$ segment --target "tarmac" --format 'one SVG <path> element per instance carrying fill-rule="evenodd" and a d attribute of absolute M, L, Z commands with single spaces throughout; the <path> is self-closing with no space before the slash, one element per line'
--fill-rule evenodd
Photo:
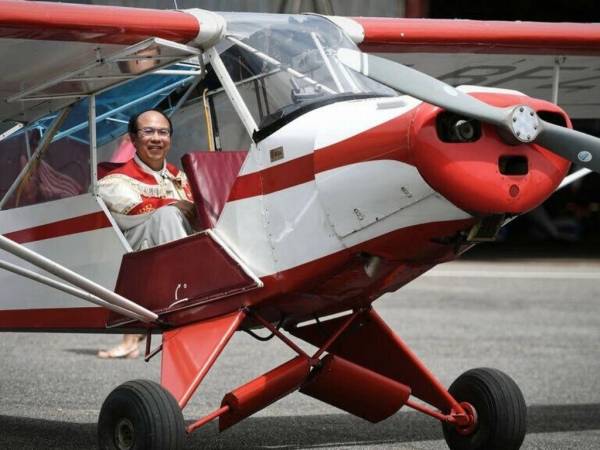
<path fill-rule="evenodd" d="M 522 450 L 600 449 L 600 257 L 594 254 L 575 255 L 560 251 L 552 258 L 538 259 L 536 254 L 523 255 L 517 251 L 491 255 L 486 249 L 464 260 L 443 264 L 396 292 L 376 301 L 374 307 L 446 386 L 463 372 L 474 367 L 495 367 L 511 375 L 523 391 L 528 407 L 528 431 Z M 96 421 L 103 399 L 122 382 L 140 378 L 159 379 L 160 359 L 107 361 L 95 358 L 96 349 L 113 345 L 120 337 L 111 335 L 0 333 L 0 449 L 88 449 L 96 447 Z M 446 449 L 439 422 L 407 408 L 375 426 L 296 392 L 221 434 L 213 422 L 188 437 L 186 449 L 407 449 L 416 450 Z M 186 420 L 194 420 L 219 407 L 223 394 L 294 356 L 280 341 L 259 342 L 244 333 L 237 333 L 185 410 Z"/>

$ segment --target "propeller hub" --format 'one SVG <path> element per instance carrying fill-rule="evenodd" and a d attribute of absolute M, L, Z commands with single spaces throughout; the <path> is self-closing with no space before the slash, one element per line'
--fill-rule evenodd
<path fill-rule="evenodd" d="M 509 123 L 510 129 L 514 137 L 519 141 L 525 143 L 530 143 L 536 139 L 541 129 L 538 115 L 531 107 L 524 105 L 519 105 L 513 109 L 509 117 Z"/>

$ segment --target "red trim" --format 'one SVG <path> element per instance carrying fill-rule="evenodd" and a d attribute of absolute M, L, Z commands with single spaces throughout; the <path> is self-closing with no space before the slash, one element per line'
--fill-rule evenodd
<path fill-rule="evenodd" d="M 197 19 L 190 14 L 173 11 L 110 6 L 80 5 L 49 2 L 39 2 L 7 0 L 0 2 L 0 38 L 73 41 L 118 44 L 133 44 L 151 37 L 159 37 L 178 42 L 188 42 L 196 37 L 200 28 Z"/>
<path fill-rule="evenodd" d="M 399 116 L 344 140 L 322 148 L 315 151 L 315 174 L 344 166 L 361 162 L 385 159 L 392 159 L 410 163 L 410 155 L 409 136 L 411 123 L 418 108 L 416 107 Z"/>
<path fill-rule="evenodd" d="M 309 154 L 266 169 L 261 171 L 238 177 L 229 196 L 228 201 L 233 201 L 260 195 L 265 195 L 314 180 L 313 152 Z"/>
<path fill-rule="evenodd" d="M 171 205 L 178 201 L 174 199 L 164 198 L 158 198 L 141 196 L 143 201 L 134 207 L 127 215 L 135 215 L 147 213 L 152 212 L 163 206 Z"/>
<path fill-rule="evenodd" d="M 384 123 L 359 133 L 341 141 L 314 151 L 309 154 L 260 171 L 238 177 L 227 201 L 233 201 L 260 195 L 265 195 L 314 180 L 314 174 L 356 163 L 381 159 L 393 159 L 408 162 L 410 149 L 408 141 L 411 121 L 418 108 L 415 108 Z"/>
<path fill-rule="evenodd" d="M 112 226 L 104 212 L 96 212 L 85 215 L 50 223 L 26 229 L 16 231 L 4 234 L 5 237 L 21 244 L 47 239 L 60 237 L 77 233 L 87 232 Z"/>
<path fill-rule="evenodd" d="M 316 313 L 334 313 L 358 306 L 365 306 L 384 293 L 397 290 L 439 262 L 453 260 L 456 254 L 454 246 L 434 243 L 432 238 L 455 235 L 456 231 L 468 229 L 474 220 L 464 220 L 423 224 L 394 231 L 366 242 L 270 276 L 262 277 L 265 287 L 190 308 L 175 311 L 164 318 L 173 326 L 179 326 L 231 313 L 245 305 L 258 305 L 262 315 L 269 320 L 276 321 L 281 313 L 290 317 L 311 317 Z M 0 311 L 0 330 L 9 330 L 104 331 L 110 312 L 102 308 L 66 308 L 62 309 L 32 309 Z M 394 272 L 377 281 L 369 278 L 364 273 L 364 261 L 351 257 L 364 251 L 385 257 Z M 119 331 L 116 327 L 110 331 Z"/>
<path fill-rule="evenodd" d="M 352 18 L 364 28 L 365 37 L 360 46 L 362 50 L 372 52 L 429 52 L 458 53 L 529 54 L 596 55 L 600 54 L 600 24 L 515 22 L 441 19 L 374 18 L 370 17 L 356 17 Z"/>
<path fill-rule="evenodd" d="M 16 310 L 0 310 L 0 330 L 16 330 L 23 331 L 27 329 L 34 329 L 39 331 L 48 330 L 56 330 L 67 331 L 84 330 L 89 331 L 96 330 L 101 331 L 106 329 L 105 325 L 107 320 L 109 311 L 99 307 L 79 308 L 32 309 Z"/>

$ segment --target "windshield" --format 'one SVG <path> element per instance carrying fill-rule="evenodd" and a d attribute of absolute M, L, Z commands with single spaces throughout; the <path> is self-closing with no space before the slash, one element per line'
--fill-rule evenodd
<path fill-rule="evenodd" d="M 337 98 L 344 99 L 368 96 L 384 96 L 397 95 L 394 91 L 360 74 L 350 70 L 340 63 L 336 56 L 339 48 L 357 49 L 354 43 L 334 24 L 325 18 L 309 15 L 287 15 L 224 13 L 228 23 L 228 36 L 218 44 L 217 48 L 226 67 L 257 123 L 261 129 L 305 106 Z"/>

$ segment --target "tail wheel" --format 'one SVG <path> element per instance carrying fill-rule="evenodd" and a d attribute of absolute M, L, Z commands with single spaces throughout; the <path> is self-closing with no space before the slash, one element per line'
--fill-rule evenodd
<path fill-rule="evenodd" d="M 507 375 L 499 370 L 487 368 L 478 368 L 467 371 L 456 379 L 449 389 L 450 394 L 459 402 L 465 402 L 475 410 L 477 421 L 475 427 L 467 432 L 447 423 L 443 423 L 443 430 L 446 441 L 451 450 L 518 450 L 522 444 L 526 431 L 526 419 L 527 409 L 522 393 L 514 381 Z"/>
<path fill-rule="evenodd" d="M 178 450 L 183 448 L 185 432 L 182 412 L 177 402 L 172 395 L 158 384 L 148 380 L 135 380 L 124 383 L 111 392 L 104 402 L 101 409 L 98 422 L 98 438 L 100 450 Z"/>

